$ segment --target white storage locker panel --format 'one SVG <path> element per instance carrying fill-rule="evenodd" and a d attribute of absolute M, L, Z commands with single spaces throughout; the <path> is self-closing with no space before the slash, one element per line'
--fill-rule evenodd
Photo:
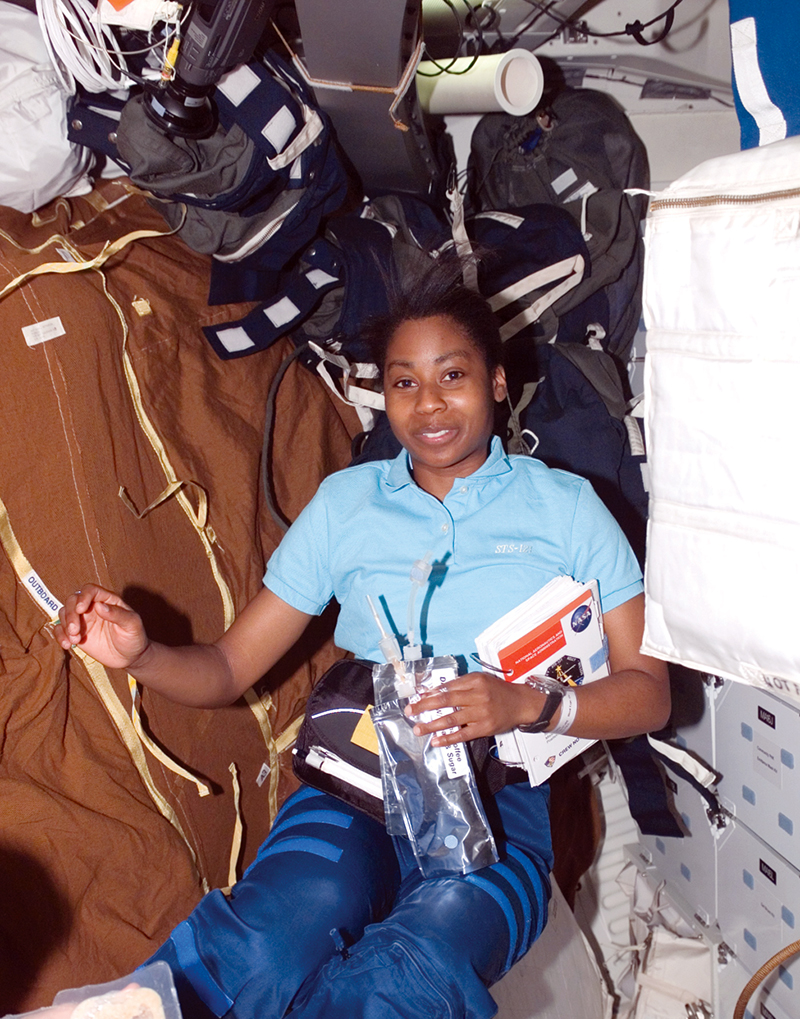
<path fill-rule="evenodd" d="M 727 680 L 716 699 L 717 752 L 715 766 L 722 776 L 719 787 L 721 801 L 736 817 L 796 866 L 800 867 L 800 710 L 760 689 Z"/>
<path fill-rule="evenodd" d="M 687 782 L 667 770 L 667 782 L 673 794 L 675 806 L 686 829 L 685 838 L 640 835 L 640 842 L 649 854 L 651 864 L 667 883 L 668 892 L 674 890 L 691 905 L 693 915 L 707 928 L 717 919 L 717 868 L 715 839 L 707 813 L 707 801 Z"/>
<path fill-rule="evenodd" d="M 745 826 L 732 821 L 722 834 L 717 844 L 718 857 L 718 919 L 724 941 L 732 948 L 741 964 L 751 975 L 782 948 L 800 938 L 800 872 L 751 833 Z M 765 985 L 772 998 L 792 1017 L 800 1017 L 800 956 L 794 956 L 767 978 Z"/>
<path fill-rule="evenodd" d="M 720 1019 L 732 1019 L 738 998 L 752 975 L 733 957 L 726 964 L 718 966 L 718 997 L 714 1015 Z M 797 1019 L 797 1015 L 785 1010 L 769 990 L 773 981 L 768 981 L 766 985 L 762 983 L 753 994 L 747 1004 L 744 1019 Z"/>

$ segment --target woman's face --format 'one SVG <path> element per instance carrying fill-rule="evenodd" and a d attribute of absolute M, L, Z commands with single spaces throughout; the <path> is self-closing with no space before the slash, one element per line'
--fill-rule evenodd
<path fill-rule="evenodd" d="M 384 372 L 384 387 L 387 414 L 393 432 L 410 454 L 415 479 L 418 485 L 441 500 L 450 491 L 454 478 L 467 476 L 479 468 L 486 459 L 494 418 L 494 403 L 506 398 L 505 372 L 499 367 L 490 375 L 482 354 L 460 326 L 447 315 L 404 322 L 395 332 L 387 348 Z"/>

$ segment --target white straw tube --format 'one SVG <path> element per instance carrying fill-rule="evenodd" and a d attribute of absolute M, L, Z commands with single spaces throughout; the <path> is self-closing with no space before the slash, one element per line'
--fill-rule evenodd
<path fill-rule="evenodd" d="M 437 65 L 427 60 L 419 64 L 416 80 L 417 92 L 422 109 L 431 114 L 481 113 L 502 111 L 517 116 L 523 116 L 534 110 L 542 95 L 544 80 L 541 66 L 533 53 L 523 49 L 514 49 L 502 54 L 458 58 L 450 69 L 451 73 L 471 68 L 463 74 L 437 73 Z M 448 66 L 450 61 L 440 60 L 440 66 Z M 425 76 L 434 72 L 434 77 Z"/>

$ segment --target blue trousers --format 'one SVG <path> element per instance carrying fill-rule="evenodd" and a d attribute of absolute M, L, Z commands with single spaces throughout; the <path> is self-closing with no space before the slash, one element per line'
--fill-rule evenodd
<path fill-rule="evenodd" d="M 390 838 L 380 824 L 326 794 L 304 787 L 285 803 L 257 857 L 227 898 L 217 890 L 206 896 L 149 962 L 164 959 L 172 969 L 185 1019 L 279 1019 L 290 1012 L 295 1019 L 462 1019 L 487 1019 L 497 1010 L 487 988 L 527 951 L 545 925 L 552 862 L 546 790 L 514 785 L 503 788 L 487 807 L 501 858 L 499 863 L 468 875 L 423 880 L 406 840 Z"/>

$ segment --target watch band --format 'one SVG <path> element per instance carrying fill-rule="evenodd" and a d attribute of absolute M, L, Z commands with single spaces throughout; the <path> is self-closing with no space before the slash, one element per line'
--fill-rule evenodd
<path fill-rule="evenodd" d="M 525 680 L 529 686 L 547 694 L 546 699 L 539 716 L 535 722 L 526 724 L 520 724 L 517 728 L 524 733 L 537 733 L 545 731 L 561 702 L 566 689 L 560 684 L 554 681 L 543 682 L 539 680 Z"/>

